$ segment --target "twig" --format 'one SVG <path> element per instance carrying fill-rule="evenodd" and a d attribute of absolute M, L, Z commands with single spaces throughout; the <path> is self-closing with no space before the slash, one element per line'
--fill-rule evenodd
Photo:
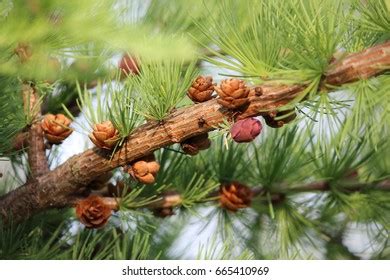
<path fill-rule="evenodd" d="M 15 137 L 13 141 L 13 147 L 11 147 L 15 150 L 20 150 L 24 148 L 27 148 L 29 143 L 28 144 L 29 133 L 27 132 L 19 132 Z"/>
<path fill-rule="evenodd" d="M 31 114 L 32 118 L 32 123 L 29 129 L 28 136 L 28 160 L 32 178 L 35 178 L 48 172 L 49 171 L 48 162 L 46 155 L 46 150 L 43 136 L 43 132 L 40 123 L 41 112 L 40 111 L 40 103 L 38 95 L 35 88 L 31 85 L 26 83 L 22 87 L 22 91 L 24 102 L 24 107 L 27 114 Z"/>
<path fill-rule="evenodd" d="M 266 202 L 270 201 L 273 204 L 278 203 L 284 200 L 287 194 L 294 194 L 310 192 L 325 192 L 332 191 L 328 183 L 323 181 L 319 181 L 300 186 L 301 187 L 287 188 L 283 187 L 277 192 L 270 192 L 261 187 L 252 187 L 253 197 L 261 198 L 265 198 L 269 197 Z M 173 193 L 171 194 L 163 194 L 152 202 L 141 207 L 142 208 L 154 209 L 159 208 L 174 207 L 182 205 L 183 199 L 179 193 Z M 349 186 L 344 186 L 338 190 L 347 193 L 358 192 L 367 189 L 374 189 L 382 191 L 390 191 L 390 180 L 385 180 L 375 184 L 369 183 L 356 183 Z M 103 197 L 107 204 L 116 206 L 113 208 L 118 209 L 121 202 L 121 198 Z M 211 198 L 217 200 L 219 196 L 219 191 L 215 191 L 210 193 L 205 201 L 206 203 L 210 201 Z M 68 205 L 73 206 L 75 201 L 71 200 Z"/>

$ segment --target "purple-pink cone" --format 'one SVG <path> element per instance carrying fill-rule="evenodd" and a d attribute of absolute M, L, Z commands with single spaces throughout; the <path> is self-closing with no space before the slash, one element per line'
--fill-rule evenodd
<path fill-rule="evenodd" d="M 254 140 L 260 133 L 262 129 L 262 125 L 260 121 L 258 119 L 252 118 L 245 118 L 247 119 L 240 120 L 233 124 L 233 125 L 230 131 L 232 137 L 234 141 L 239 143 L 244 142 L 250 142 Z"/>

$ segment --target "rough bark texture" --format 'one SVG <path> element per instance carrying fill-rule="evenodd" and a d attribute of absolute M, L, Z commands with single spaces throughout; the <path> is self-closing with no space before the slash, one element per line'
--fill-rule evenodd
<path fill-rule="evenodd" d="M 46 150 L 44 142 L 43 132 L 40 123 L 40 117 L 41 117 L 39 96 L 33 86 L 25 83 L 22 87 L 22 91 L 24 103 L 24 107 L 28 115 L 32 115 L 33 121 L 29 129 L 28 138 L 28 143 L 29 147 L 28 152 L 28 159 L 30 170 L 30 177 L 35 178 L 48 172 L 49 170 L 48 163 L 46 155 Z"/>
<path fill-rule="evenodd" d="M 49 170 L 48 163 L 46 155 L 46 149 L 43 136 L 43 133 L 40 122 L 36 122 L 31 125 L 29 132 L 28 142 L 29 146 L 28 151 L 28 159 L 31 173 L 31 177 L 35 178 L 48 172 Z"/>
<path fill-rule="evenodd" d="M 20 150 L 24 148 L 27 148 L 29 143 L 28 144 L 29 134 L 28 132 L 22 132 L 18 134 L 17 134 L 13 141 L 13 150 Z"/>
<path fill-rule="evenodd" d="M 325 78 L 326 84 L 336 86 L 356 81 L 360 79 L 366 79 L 376 75 L 381 72 L 389 69 L 390 61 L 390 42 L 386 42 L 386 43 L 378 45 L 358 53 L 353 54 L 340 61 L 338 61 L 330 66 Z"/>
<path fill-rule="evenodd" d="M 91 182 L 96 177 L 108 171 L 146 155 L 160 148 L 179 142 L 196 135 L 213 130 L 226 119 L 231 119 L 233 112 L 223 109 L 215 99 L 175 111 L 168 117 L 164 123 L 150 122 L 141 126 L 133 133 L 128 138 L 123 145 L 115 154 L 111 160 L 109 154 L 97 148 L 90 149 L 78 155 L 72 157 L 63 164 L 52 171 L 43 175 L 0 198 L 0 214 L 6 220 L 12 216 L 13 220 L 17 222 L 26 219 L 35 213 L 48 208 L 67 206 L 69 200 Z M 327 84 L 336 86 L 363 78 L 367 78 L 377 75 L 390 68 L 390 41 L 386 43 L 349 56 L 342 61 L 330 66 L 325 78 Z M 279 106 L 280 101 L 290 101 L 306 87 L 302 85 L 278 86 L 272 85 L 261 85 L 262 96 L 253 97 L 250 104 L 241 117 L 246 117 L 258 115 L 260 111 Z"/>

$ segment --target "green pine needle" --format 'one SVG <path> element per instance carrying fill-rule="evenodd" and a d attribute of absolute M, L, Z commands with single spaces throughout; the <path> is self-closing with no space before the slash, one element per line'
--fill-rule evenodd
<path fill-rule="evenodd" d="M 185 65 L 184 62 L 177 62 L 170 60 L 163 62 L 144 62 L 140 75 L 133 77 L 129 82 L 134 84 L 134 86 L 139 95 L 139 101 L 137 101 L 137 111 L 147 119 L 162 121 L 179 103 L 184 97 L 192 82 L 195 78 L 197 74 L 194 62 L 189 65 Z"/>

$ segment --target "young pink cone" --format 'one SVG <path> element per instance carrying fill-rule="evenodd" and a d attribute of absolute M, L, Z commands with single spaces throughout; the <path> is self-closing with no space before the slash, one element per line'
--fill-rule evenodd
<path fill-rule="evenodd" d="M 254 118 L 249 118 L 241 120 L 235 122 L 230 131 L 232 137 L 234 141 L 239 143 L 246 142 L 250 142 L 254 140 L 260 133 L 262 129 L 262 125 L 260 121 Z"/>

